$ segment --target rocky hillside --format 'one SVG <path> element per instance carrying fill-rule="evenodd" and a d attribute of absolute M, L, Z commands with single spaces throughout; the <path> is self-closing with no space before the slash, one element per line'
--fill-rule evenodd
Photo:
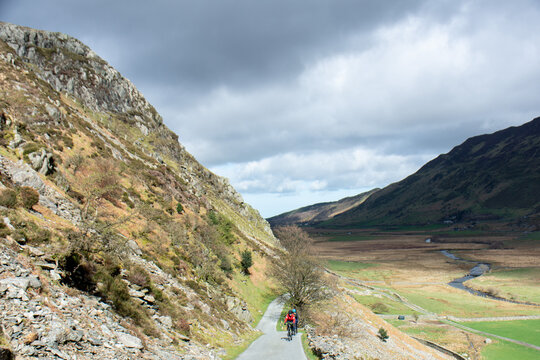
<path fill-rule="evenodd" d="M 187 192 L 199 199 L 209 202 L 212 207 L 234 220 L 239 229 L 247 235 L 273 245 L 275 241 L 268 225 L 253 208 L 246 204 L 225 178 L 217 176 L 206 169 L 191 156 L 178 141 L 178 136 L 164 125 L 161 117 L 129 80 L 124 77 L 80 41 L 64 34 L 41 31 L 0 22 L 0 39 L 15 52 L 5 52 L 5 60 L 15 66 L 18 59 L 25 64 L 23 72 L 31 72 L 30 76 L 49 84 L 34 91 L 43 91 L 48 100 L 40 104 L 38 99 L 32 102 L 32 112 L 17 120 L 29 124 L 41 122 L 44 126 L 48 119 L 61 125 L 61 121 L 70 121 L 70 117 L 78 110 L 81 119 L 88 122 L 95 132 L 94 136 L 102 140 L 116 160 L 140 160 L 151 168 L 166 167 L 177 176 L 185 187 L 176 191 Z M 4 109 L 13 104 L 2 104 Z M 78 104 L 68 104 L 73 100 Z"/>
<path fill-rule="evenodd" d="M 282 251 L 267 222 L 223 179 L 204 168 L 178 142 L 177 136 L 164 125 L 160 116 L 131 83 L 79 41 L 63 34 L 40 31 L 0 22 L 0 358 L 5 359 L 203 359 L 231 358 L 259 335 L 252 326 L 276 291 L 265 273 L 270 261 Z M 432 353 L 407 337 L 403 342 L 396 331 L 391 351 L 373 339 L 373 327 L 364 326 L 362 331 L 342 339 L 316 330 L 311 346 L 322 351 L 330 335 L 332 353 L 344 346 L 346 359 L 356 349 L 351 343 L 371 344 L 368 354 L 389 360 L 403 347 L 413 346 L 407 358 Z M 355 327 L 363 325 L 362 314 L 357 313 Z M 328 304 L 329 315 L 335 310 Z"/>
<path fill-rule="evenodd" d="M 519 222 L 528 229 L 533 229 L 538 223 L 538 216 L 540 209 L 540 117 L 518 127 L 513 127 L 490 134 L 470 138 L 447 154 L 443 154 L 426 164 L 416 173 L 375 193 L 359 206 L 338 215 L 319 226 L 341 227 L 368 225 L 426 224 L 467 221 L 472 222 L 484 220 L 510 222 Z"/>
<path fill-rule="evenodd" d="M 343 198 L 343 199 L 333 202 L 320 203 L 304 207 L 288 212 L 269 218 L 268 220 L 271 226 L 280 226 L 296 224 L 299 225 L 308 225 L 322 222 L 330 219 L 361 204 L 369 198 L 374 193 L 380 189 L 375 189 L 355 196 Z"/>
<path fill-rule="evenodd" d="M 160 116 L 132 84 L 81 42 L 66 35 L 36 30 L 0 22 L 0 255 L 0 304 L 2 323 L 0 351 L 13 352 L 21 358 L 106 359 L 209 359 L 223 357 L 230 349 L 245 346 L 255 334 L 250 325 L 258 314 L 258 299 L 244 295 L 256 291 L 258 286 L 268 290 L 264 278 L 254 285 L 239 264 L 242 252 L 249 252 L 253 259 L 252 274 L 257 274 L 274 252 L 277 243 L 267 222 L 243 200 L 227 181 L 204 168 L 179 144 L 177 136 L 164 125 Z"/>

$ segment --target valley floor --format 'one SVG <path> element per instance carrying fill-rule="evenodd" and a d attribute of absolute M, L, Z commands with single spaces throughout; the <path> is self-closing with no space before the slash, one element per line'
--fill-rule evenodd
<path fill-rule="evenodd" d="M 540 349 L 534 340 L 540 338 L 537 322 L 540 317 L 540 306 L 519 304 L 476 296 L 447 284 L 452 280 L 466 275 L 473 266 L 472 262 L 488 262 L 493 267 L 489 273 L 465 282 L 467 286 L 509 300 L 540 305 L 540 269 L 537 263 L 540 251 L 529 234 L 524 240 L 510 234 L 484 237 L 473 236 L 451 237 L 438 237 L 437 242 L 425 242 L 433 236 L 427 232 L 411 233 L 377 233 L 355 230 L 339 232 L 315 233 L 319 253 L 326 259 L 327 269 L 342 278 L 341 284 L 356 301 L 367 306 L 400 330 L 416 337 L 434 342 L 471 359 L 505 359 L 497 355 L 512 350 L 517 357 L 512 358 L 532 359 L 540 357 Z M 452 260 L 441 254 L 440 250 L 447 250 L 469 261 Z M 504 244 L 498 249 L 494 249 L 493 243 Z M 398 315 L 404 315 L 404 320 L 398 320 Z"/>

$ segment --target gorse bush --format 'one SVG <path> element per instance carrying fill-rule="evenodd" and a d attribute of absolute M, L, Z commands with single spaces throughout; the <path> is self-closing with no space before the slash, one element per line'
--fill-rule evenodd
<path fill-rule="evenodd" d="M 11 189 L 4 189 L 0 191 L 0 206 L 3 206 L 9 208 L 15 208 L 17 204 L 17 195 L 15 191 Z"/>
<path fill-rule="evenodd" d="M 374 313 L 378 314 L 387 313 L 389 310 L 388 306 L 386 304 L 379 302 L 377 302 L 371 305 L 370 306 Z"/>
<path fill-rule="evenodd" d="M 19 193 L 23 207 L 27 209 L 31 209 L 34 205 L 38 204 L 39 200 L 39 193 L 34 189 L 30 187 L 21 187 L 19 191 Z"/>
<path fill-rule="evenodd" d="M 143 267 L 139 266 L 135 266 L 129 270 L 127 276 L 127 280 L 134 284 L 135 284 L 143 288 L 149 288 L 151 283 L 150 276 L 146 270 Z"/>
<path fill-rule="evenodd" d="M 219 234 L 221 239 L 225 244 L 230 245 L 234 243 L 236 239 L 233 233 L 233 229 L 234 225 L 230 220 L 223 215 L 213 210 L 208 213 L 208 217 L 211 224 L 215 226 Z"/>

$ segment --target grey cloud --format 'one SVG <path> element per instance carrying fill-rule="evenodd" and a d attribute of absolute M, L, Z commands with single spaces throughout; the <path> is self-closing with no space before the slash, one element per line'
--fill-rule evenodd
<path fill-rule="evenodd" d="M 316 0 L 307 2 L 282 0 L 264 1 L 171 1 L 135 2 L 128 0 L 110 2 L 105 0 L 82 2 L 59 0 L 30 5 L 28 0 L 13 3 L 12 18 L 17 19 L 27 19 L 26 24 L 67 32 L 74 36 L 87 38 L 90 42 L 101 37 L 110 38 L 125 50 L 120 61 L 121 71 L 132 77 L 134 73 L 140 81 L 166 84 L 183 83 L 190 87 L 213 86 L 217 84 L 230 83 L 258 85 L 262 79 L 272 80 L 296 73 L 308 61 L 315 56 L 326 55 L 344 46 L 344 42 L 350 35 L 396 19 L 417 7 L 422 2 L 415 0 L 388 2 L 351 0 L 335 2 Z M 29 5 L 35 8 L 29 11 Z"/>
<path fill-rule="evenodd" d="M 304 193 L 343 189 L 364 189 L 399 180 L 439 153 L 446 152 L 469 137 L 523 123 L 539 115 L 540 71 L 540 4 L 534 0 L 357 1 L 353 0 L 267 1 L 135 1 L 129 0 L 84 2 L 63 0 L 39 2 L 27 0 L 0 1 L 1 19 L 24 25 L 69 33 L 84 41 L 132 81 L 159 110 L 168 126 L 178 134 L 181 142 L 204 164 L 222 175 L 229 176 L 233 185 L 248 193 Z M 370 163 L 352 155 L 360 150 Z"/>

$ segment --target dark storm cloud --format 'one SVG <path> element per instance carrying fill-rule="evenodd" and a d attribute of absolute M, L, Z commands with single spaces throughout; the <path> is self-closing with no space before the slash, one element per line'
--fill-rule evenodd
<path fill-rule="evenodd" d="M 232 183 L 267 216 L 291 209 L 278 205 L 281 200 L 302 205 L 375 187 L 381 187 L 409 175 L 433 157 L 446 152 L 469 137 L 521 124 L 540 114 L 540 2 L 533 0 L 477 0 L 357 1 L 353 0 L 265 1 L 246 0 L 194 1 L 90 1 L 54 0 L 46 1 L 0 1 L 0 19 L 37 28 L 68 33 L 82 40 L 136 85 L 164 117 L 165 123 L 178 134 L 181 142 L 204 164 L 219 174 L 230 177 Z M 275 200 L 275 194 L 291 194 L 285 199 Z M 265 208 L 271 202 L 275 208 Z"/>
<path fill-rule="evenodd" d="M 8 14 L 14 19 L 20 19 L 30 26 L 39 26 L 49 30 L 62 31 L 98 44 L 106 38 L 109 44 L 122 49 L 122 53 L 118 55 L 122 72 L 141 81 L 165 84 L 179 84 L 183 87 L 208 88 L 219 84 L 259 86 L 262 81 L 285 77 L 296 73 L 315 56 L 323 56 L 345 47 L 349 37 L 371 27 L 392 21 L 415 9 L 421 1 L 414 0 L 389 2 L 348 0 L 344 1 L 315 0 L 306 2 L 284 0 L 268 1 L 208 1 L 169 1 L 135 2 L 131 0 L 115 1 L 92 1 L 86 2 L 69 0 L 40 2 L 21 1 L 11 2 L 12 9 Z"/>

